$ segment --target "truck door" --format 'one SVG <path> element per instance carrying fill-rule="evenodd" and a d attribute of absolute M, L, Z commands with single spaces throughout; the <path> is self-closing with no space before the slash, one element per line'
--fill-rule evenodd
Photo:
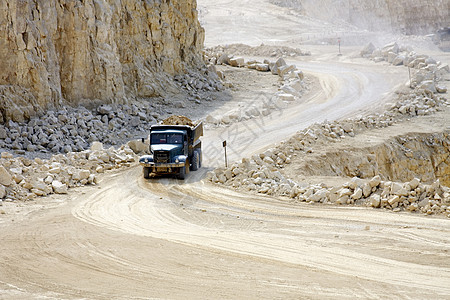
<path fill-rule="evenodd" d="M 184 144 L 183 142 L 184 148 L 183 146 L 184 150 L 183 148 L 184 152 L 184 155 L 187 156 L 189 155 L 189 151 L 188 140 L 187 134 L 184 134 Z"/>

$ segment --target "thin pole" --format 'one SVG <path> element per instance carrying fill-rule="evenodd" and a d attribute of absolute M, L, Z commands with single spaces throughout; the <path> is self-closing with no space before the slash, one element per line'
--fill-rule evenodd
<path fill-rule="evenodd" d="M 224 142 L 223 140 L 223 145 L 225 152 L 225 164 L 226 168 L 228 167 L 227 158 L 227 144 L 226 139 Z"/>
<path fill-rule="evenodd" d="M 228 167 L 227 158 L 227 149 L 225 146 L 225 163 L 226 169 Z"/>
<path fill-rule="evenodd" d="M 410 67 L 408 65 L 409 76 L 410 86 L 409 84 L 410 88 L 412 88 L 411 75 Z"/>

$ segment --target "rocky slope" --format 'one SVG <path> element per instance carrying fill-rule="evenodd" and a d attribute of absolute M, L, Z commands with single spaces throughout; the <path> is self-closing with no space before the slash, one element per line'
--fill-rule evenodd
<path fill-rule="evenodd" d="M 442 27 L 450 25 L 450 2 L 445 0 L 384 0 L 380 1 L 364 0 L 323 0 L 319 1 L 309 0 L 271 0 L 271 2 L 278 5 L 297 9 L 307 16 L 325 20 L 332 23 L 342 20 L 362 28 L 374 31 L 385 31 L 385 30 L 410 34 L 424 34 L 433 32 Z"/>
<path fill-rule="evenodd" d="M 62 0 L 39 1 L 23 0 L 5 0 L 0 2 L 0 105 L 0 123 L 7 120 L 22 121 L 30 116 L 47 108 L 56 107 L 65 102 L 70 104 L 89 103 L 122 103 L 137 97 L 151 97 L 160 95 L 163 91 L 177 93 L 177 88 L 173 81 L 174 75 L 181 75 L 202 65 L 200 52 L 203 45 L 204 32 L 197 19 L 196 0 L 155 1 L 109 0 L 66 1 Z"/>

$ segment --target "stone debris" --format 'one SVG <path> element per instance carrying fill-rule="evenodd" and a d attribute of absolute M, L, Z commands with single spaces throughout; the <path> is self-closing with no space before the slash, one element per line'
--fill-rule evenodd
<path fill-rule="evenodd" d="M 92 143 L 99 140 L 108 145 L 114 145 L 126 142 L 134 135 L 147 131 L 149 125 L 157 123 L 161 117 L 155 113 L 154 106 L 133 104 L 131 105 L 103 105 L 92 111 L 82 107 L 61 109 L 57 111 L 49 111 L 40 118 L 33 118 L 29 121 L 21 123 L 10 121 L 2 128 L 7 134 L 0 136 L 0 148 L 18 154 L 24 154 L 33 155 L 34 151 L 43 154 L 51 154 L 75 152 L 82 151 L 89 148 Z"/>
<path fill-rule="evenodd" d="M 61 154 L 54 155 L 49 159 L 19 157 L 15 157 L 7 152 L 2 152 L 0 160 L 0 199 L 21 200 L 29 200 L 34 198 L 51 194 L 67 194 L 70 188 L 98 183 L 98 174 L 103 173 L 108 170 L 131 166 L 135 162 L 136 157 L 132 149 L 126 145 L 116 149 L 111 147 L 105 150 L 100 142 L 94 142 L 92 149 L 75 152 L 71 152 L 65 155 Z"/>
<path fill-rule="evenodd" d="M 449 65 L 439 61 L 437 61 L 428 55 L 418 54 L 412 49 L 412 47 L 399 45 L 395 42 L 386 45 L 381 48 L 377 48 L 371 43 L 364 47 L 360 54 L 363 57 L 368 58 L 377 63 L 380 62 L 385 61 L 395 66 L 405 66 L 415 70 L 412 73 L 412 80 L 408 84 L 412 89 L 417 87 L 435 93 L 446 93 L 447 89 L 440 87 L 438 88 L 436 85 L 440 78 L 450 72 Z"/>
<path fill-rule="evenodd" d="M 162 124 L 165 125 L 187 125 L 191 127 L 195 126 L 194 122 L 188 118 L 184 116 L 180 116 L 175 115 L 171 116 L 162 121 Z"/>
<path fill-rule="evenodd" d="M 231 44 L 229 45 L 212 47 L 204 50 L 204 55 L 207 61 L 217 61 L 217 64 L 221 64 L 227 60 L 227 55 L 240 55 L 249 56 L 272 57 L 288 57 L 309 56 L 312 54 L 308 51 L 302 51 L 304 50 L 283 46 L 274 46 L 261 44 L 261 45 L 255 47 L 243 44 Z M 223 56 L 222 60 L 219 59 Z"/>
<path fill-rule="evenodd" d="M 254 103 L 244 111 L 233 111 L 221 116 L 213 116 L 209 115 L 203 120 L 205 124 L 217 126 L 223 125 L 228 126 L 234 123 L 252 118 L 270 115 L 274 111 L 287 108 L 289 104 L 300 99 L 303 92 L 309 90 L 308 82 L 305 80 L 303 72 L 297 69 L 295 65 L 288 65 L 283 57 L 278 57 L 274 62 L 266 58 L 263 62 L 255 60 L 246 61 L 241 57 L 234 57 L 233 55 L 223 52 L 228 48 L 220 47 L 217 47 L 206 50 L 205 55 L 207 61 L 212 64 L 223 65 L 228 65 L 234 67 L 246 67 L 261 72 L 269 72 L 280 77 L 280 83 L 279 92 L 260 103 Z M 223 73 L 217 73 L 220 78 L 224 79 Z M 225 85 L 231 85 L 231 83 L 225 81 Z"/>

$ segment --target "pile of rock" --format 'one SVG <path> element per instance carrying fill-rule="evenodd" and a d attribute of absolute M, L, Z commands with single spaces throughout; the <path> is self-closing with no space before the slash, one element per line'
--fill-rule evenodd
<path fill-rule="evenodd" d="M 61 154 L 55 155 L 47 160 L 38 158 L 32 159 L 21 157 L 15 157 L 11 154 L 7 152 L 2 152 L 0 160 L 0 200 L 4 201 L 23 200 L 29 200 L 39 196 L 44 196 L 55 193 L 60 194 L 67 193 L 69 188 L 91 184 L 96 184 L 98 180 L 98 174 L 113 169 L 130 166 L 135 160 L 134 152 L 127 146 L 123 146 L 116 150 L 115 148 L 104 149 L 102 144 L 98 142 L 94 142 L 91 149 L 65 155 Z"/>
<path fill-rule="evenodd" d="M 216 70 L 214 66 L 210 66 L 201 72 L 192 72 L 182 75 L 175 75 L 174 80 L 175 84 L 177 84 L 179 88 L 187 92 L 188 96 L 187 98 L 199 104 L 201 103 L 201 100 L 210 100 L 211 93 L 223 91 L 225 87 L 222 82 L 218 75 Z"/>
<path fill-rule="evenodd" d="M 411 88 L 417 87 L 427 89 L 434 93 L 444 93 L 448 90 L 444 87 L 436 84 L 440 77 L 450 72 L 450 68 L 449 65 L 436 60 L 427 55 L 421 54 L 417 54 L 411 47 L 401 46 L 395 42 L 386 45 L 381 48 L 377 48 L 370 42 L 360 53 L 362 57 L 369 58 L 375 62 L 387 61 L 389 63 L 395 66 L 403 65 L 418 70 L 412 75 L 414 75 L 410 83 Z"/>
<path fill-rule="evenodd" d="M 424 184 L 417 178 L 405 183 L 386 181 L 382 181 L 380 176 L 374 176 L 370 181 L 365 181 L 355 177 L 350 181 L 339 188 L 335 188 L 328 190 L 327 197 L 323 199 L 332 203 L 341 204 L 360 204 L 376 208 L 382 208 L 391 209 L 394 211 L 400 211 L 404 210 L 411 211 L 418 211 L 428 214 L 444 214 L 450 217 L 450 188 L 441 185 L 438 179 L 431 184 Z M 299 199 L 303 201 L 309 201 L 310 199 L 300 195 Z"/>
<path fill-rule="evenodd" d="M 227 65 L 234 67 L 244 67 L 262 72 L 269 72 L 280 77 L 280 85 L 279 90 L 276 94 L 264 99 L 257 99 L 257 102 L 243 110 L 237 109 L 219 117 L 207 116 L 204 120 L 206 124 L 221 125 L 226 125 L 256 117 L 271 115 L 271 112 L 286 108 L 291 103 L 300 99 L 304 91 L 309 89 L 307 83 L 304 79 L 304 75 L 302 71 L 297 69 L 295 65 L 288 65 L 282 57 L 273 62 L 266 60 L 262 62 L 253 60 L 247 61 L 243 58 L 234 56 L 223 53 L 215 63 Z M 219 75 L 223 78 L 223 74 L 219 71 Z"/>
<path fill-rule="evenodd" d="M 214 59 L 215 61 L 224 53 L 228 53 L 234 55 L 256 56 L 263 57 L 287 57 L 310 56 L 312 52 L 304 51 L 300 49 L 283 46 L 274 46 L 261 44 L 261 45 L 255 47 L 243 44 L 231 44 L 229 45 L 221 45 L 205 49 L 204 52 L 204 57 L 207 62 L 212 62 L 215 64 Z"/>
<path fill-rule="evenodd" d="M 12 150 L 19 154 L 29 154 L 35 151 L 43 153 L 67 153 L 87 149 L 92 142 L 100 140 L 106 144 L 113 145 L 124 142 L 138 132 L 145 132 L 151 124 L 155 123 L 162 117 L 149 105 L 102 105 L 92 112 L 84 107 L 72 108 L 66 108 L 56 111 L 49 111 L 40 118 L 32 118 L 29 122 L 18 123 L 11 121 L 0 128 L 0 149 Z"/>
<path fill-rule="evenodd" d="M 405 183 L 382 181 L 378 175 L 369 180 L 365 180 L 355 177 L 348 182 L 339 187 L 328 187 L 324 184 L 310 185 L 303 185 L 285 177 L 274 165 L 288 164 L 290 160 L 284 152 L 275 153 L 272 149 L 262 154 L 254 156 L 250 159 L 243 159 L 241 163 L 237 163 L 226 169 L 216 169 L 208 174 L 208 179 L 214 183 L 221 184 L 235 188 L 274 196 L 283 196 L 291 198 L 297 201 L 313 203 L 351 204 L 362 205 L 378 208 L 390 209 L 396 212 L 404 210 L 411 211 L 418 211 L 428 214 L 444 214 L 450 218 L 450 188 L 441 185 L 438 179 L 430 185 L 421 183 L 416 177 L 412 181 Z"/>
<path fill-rule="evenodd" d="M 398 194 L 398 183 L 382 182 L 381 177 L 377 176 L 368 182 L 355 178 L 350 183 L 338 188 L 329 188 L 324 185 L 303 186 L 285 177 L 280 171 L 285 165 L 290 163 L 293 156 L 302 153 L 312 153 L 314 144 L 338 140 L 346 136 L 352 136 L 368 129 L 387 127 L 406 117 L 428 114 L 435 112 L 445 105 L 450 105 L 446 99 L 422 90 L 417 90 L 404 94 L 399 94 L 399 101 L 390 107 L 384 114 L 353 119 L 315 124 L 299 132 L 287 140 L 261 154 L 253 156 L 249 159 L 245 158 L 240 163 L 236 163 L 226 169 L 220 168 L 208 173 L 208 179 L 214 183 L 260 193 L 277 196 L 285 196 L 302 201 L 344 204 L 365 203 L 371 206 L 395 209 L 396 211 L 404 209 L 411 211 L 419 210 L 428 213 L 443 213 L 450 216 L 449 188 L 440 186 L 439 182 L 431 185 L 414 184 L 417 180 L 410 182 L 409 187 L 404 184 L 400 184 L 408 191 L 408 195 Z M 375 199 L 379 199 L 380 203 L 376 205 Z"/>
<path fill-rule="evenodd" d="M 245 61 L 245 59 L 241 57 L 236 57 L 227 53 L 220 55 L 214 63 L 218 65 L 228 65 L 234 67 L 245 67 L 256 70 L 262 72 L 270 72 L 274 75 L 279 75 L 283 79 L 290 78 L 303 79 L 303 72 L 297 69 L 295 65 L 288 65 L 283 58 L 279 58 L 275 61 L 271 61 L 267 59 L 261 61 L 253 60 Z"/>

